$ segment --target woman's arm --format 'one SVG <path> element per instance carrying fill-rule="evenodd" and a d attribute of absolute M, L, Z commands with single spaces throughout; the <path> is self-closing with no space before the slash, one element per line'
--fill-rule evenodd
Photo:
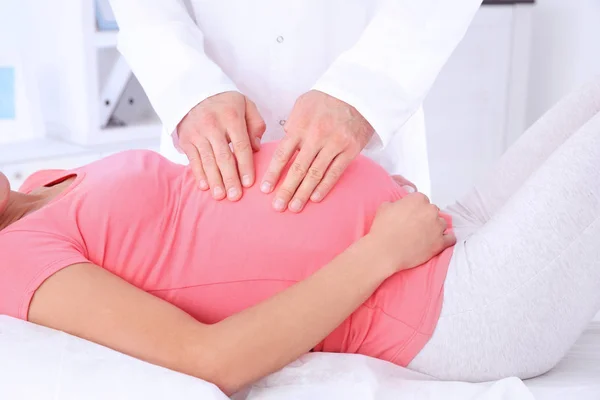
<path fill-rule="evenodd" d="M 94 264 L 78 264 L 65 268 L 48 279 L 37 291 L 30 306 L 29 321 L 64 331 L 152 363 L 204 379 L 214 383 L 227 393 L 232 393 L 260 378 L 281 368 L 315 346 L 367 299 L 382 282 L 397 271 L 418 265 L 453 243 L 452 238 L 443 234 L 446 224 L 437 217 L 437 209 L 429 204 L 421 194 L 386 206 L 376 217 L 371 233 L 357 242 L 326 266 L 307 279 L 255 306 L 213 325 L 202 324 L 178 308 L 135 287 Z"/>
<path fill-rule="evenodd" d="M 366 241 L 357 244 L 310 278 L 260 304 L 213 325 L 201 324 L 180 309 L 131 285 L 101 268 L 91 264 L 78 264 L 58 272 L 38 289 L 30 306 L 29 321 L 64 331 L 149 362 L 213 382 L 228 394 L 284 366 L 309 350 L 317 344 L 359 306 L 388 276 L 383 261 L 374 260 L 370 255 L 375 249 Z"/>

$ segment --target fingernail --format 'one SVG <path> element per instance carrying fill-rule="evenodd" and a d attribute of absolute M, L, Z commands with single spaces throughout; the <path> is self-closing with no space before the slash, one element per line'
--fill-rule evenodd
<path fill-rule="evenodd" d="M 237 197 L 239 193 L 237 188 L 231 188 L 227 190 L 228 196 L 229 199 L 233 199 L 237 198 Z"/>
<path fill-rule="evenodd" d="M 252 183 L 251 177 L 248 175 L 244 175 L 242 178 L 242 182 L 243 186 L 248 187 L 250 187 Z"/>
<path fill-rule="evenodd" d="M 316 202 L 320 201 L 321 199 L 321 194 L 318 192 L 314 192 L 311 196 L 311 201 Z"/>
<path fill-rule="evenodd" d="M 415 190 L 412 186 L 404 185 L 403 188 L 409 193 L 414 193 L 415 191 Z"/>
<path fill-rule="evenodd" d="M 261 185 L 261 191 L 264 193 L 270 193 L 272 187 L 270 183 L 265 181 Z"/>
<path fill-rule="evenodd" d="M 257 147 L 260 148 L 261 146 L 261 139 L 257 137 L 254 139 Z"/>
<path fill-rule="evenodd" d="M 222 188 L 220 187 L 215 187 L 213 190 L 213 197 L 216 198 L 222 198 L 224 194 L 224 192 Z"/>
<path fill-rule="evenodd" d="M 289 208 L 290 208 L 291 211 L 297 212 L 301 210 L 302 206 L 302 202 L 298 199 L 294 199 L 290 204 Z"/>
<path fill-rule="evenodd" d="M 285 203 L 282 199 L 278 198 L 276 198 L 273 203 L 275 210 L 279 211 L 283 211 L 285 207 Z"/>
<path fill-rule="evenodd" d="M 205 190 L 209 189 L 208 188 L 208 185 L 206 181 L 202 180 L 199 183 L 199 185 L 200 189 Z"/>

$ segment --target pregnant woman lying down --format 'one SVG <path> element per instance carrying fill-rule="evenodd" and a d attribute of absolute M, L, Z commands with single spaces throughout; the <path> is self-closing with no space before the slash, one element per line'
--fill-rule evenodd
<path fill-rule="evenodd" d="M 443 215 L 422 194 L 406 194 L 380 167 L 362 157 L 349 168 L 333 192 L 321 204 L 309 204 L 301 214 L 274 212 L 269 197 L 252 186 L 238 203 L 218 202 L 196 187 L 191 171 L 148 151 L 127 151 L 71 171 L 41 171 L 30 177 L 20 193 L 10 192 L 3 177 L 0 201 L 0 313 L 64 331 L 159 365 L 210 381 L 230 393 L 284 366 L 307 351 L 358 353 L 380 358 L 443 379 L 480 381 L 512 376 L 530 378 L 551 369 L 565 354 L 600 307 L 600 84 L 595 84 L 564 101 L 529 130 L 477 187 Z M 267 145 L 255 156 L 259 176 L 266 168 L 275 146 Z M 449 223 L 451 219 L 458 239 L 456 246 Z"/>

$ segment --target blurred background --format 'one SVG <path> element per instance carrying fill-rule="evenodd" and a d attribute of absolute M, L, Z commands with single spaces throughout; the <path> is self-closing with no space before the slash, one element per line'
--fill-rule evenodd
<path fill-rule="evenodd" d="M 0 168 L 9 178 L 15 189 L 31 172 L 46 168 L 71 168 L 115 152 L 131 148 L 158 149 L 161 126 L 141 88 L 116 50 L 117 30 L 108 2 L 103 0 L 0 0 Z M 434 200 L 442 205 L 448 204 L 465 192 L 527 127 L 564 95 L 600 72 L 600 0 L 553 0 L 517 1 L 485 1 L 463 41 L 440 75 L 425 103 Z"/>

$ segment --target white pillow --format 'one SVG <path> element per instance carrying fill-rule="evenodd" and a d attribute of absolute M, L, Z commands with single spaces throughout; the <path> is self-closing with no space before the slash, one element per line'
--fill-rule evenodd
<path fill-rule="evenodd" d="M 64 333 L 5 316 L 0 315 L 0 399 L 23 400 L 107 400 L 142 400 L 166 399 L 191 400 L 225 400 L 229 399 L 217 387 L 210 383 L 138 360 L 107 348 Z"/>

